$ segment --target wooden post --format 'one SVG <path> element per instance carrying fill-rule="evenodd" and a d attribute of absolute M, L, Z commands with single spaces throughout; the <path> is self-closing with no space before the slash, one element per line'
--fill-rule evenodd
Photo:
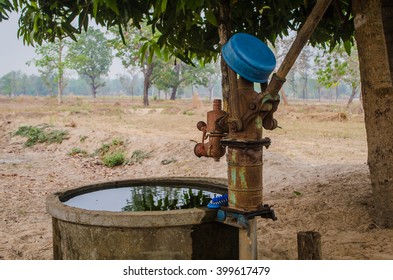
<path fill-rule="evenodd" d="M 297 236 L 298 252 L 298 259 L 301 260 L 321 260 L 322 258 L 321 247 L 321 237 L 320 233 L 312 231 L 309 231 L 305 232 L 298 232 Z"/>

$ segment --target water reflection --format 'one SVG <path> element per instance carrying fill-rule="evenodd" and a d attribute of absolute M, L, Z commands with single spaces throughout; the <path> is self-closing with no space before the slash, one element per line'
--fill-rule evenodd
<path fill-rule="evenodd" d="M 214 194 L 209 192 L 187 188 L 157 187 L 142 187 L 140 188 L 133 188 L 131 191 L 131 199 L 127 199 L 127 205 L 121 209 L 124 211 L 158 211 L 180 209 L 184 209 L 205 206 L 209 203 Z"/>
<path fill-rule="evenodd" d="M 206 206 L 213 197 L 220 194 L 189 187 L 165 186 L 134 186 L 132 187 L 126 187 L 100 190 L 76 196 L 64 202 L 66 205 L 80 208 L 90 210 L 114 211 L 118 212 L 125 211 L 162 211 L 178 209 L 183 209 Z"/>

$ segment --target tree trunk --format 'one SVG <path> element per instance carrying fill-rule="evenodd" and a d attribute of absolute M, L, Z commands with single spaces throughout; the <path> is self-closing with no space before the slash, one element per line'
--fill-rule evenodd
<path fill-rule="evenodd" d="M 219 23 L 218 30 L 219 34 L 220 42 L 219 41 L 221 47 L 228 41 L 231 36 L 230 15 L 230 0 L 219 0 Z M 224 111 L 228 112 L 229 88 L 230 90 L 229 81 L 229 75 L 228 66 L 221 55 L 221 66 L 222 80 L 221 84 L 222 88 L 223 106 Z"/>
<path fill-rule="evenodd" d="M 95 78 L 96 77 L 90 76 L 89 75 L 90 81 L 91 90 L 92 96 L 95 100 L 96 99 L 96 95 L 97 93 L 96 88 L 97 90 Z"/>
<path fill-rule="evenodd" d="M 149 86 L 150 82 L 149 83 L 149 78 L 145 76 L 144 80 L 143 97 L 143 105 L 145 106 L 149 106 L 148 93 Z"/>
<path fill-rule="evenodd" d="M 148 64 L 143 72 L 144 76 L 144 80 L 143 97 L 143 105 L 145 106 L 149 106 L 148 93 L 149 88 L 151 83 L 150 80 L 154 68 L 154 64 L 152 63 L 150 64 Z"/>
<path fill-rule="evenodd" d="M 96 99 L 97 91 L 96 87 L 95 87 L 93 83 L 92 88 L 92 95 L 94 99 Z"/>
<path fill-rule="evenodd" d="M 362 94 L 368 149 L 368 163 L 375 207 L 375 220 L 380 226 L 393 228 L 393 177 L 392 173 L 393 167 L 393 99 L 392 76 L 389 63 L 392 59 L 391 54 L 389 59 L 387 46 L 382 19 L 381 4 L 381 0 L 353 0 L 352 4 L 353 6 L 355 33 L 358 49 L 360 70 L 362 86 Z M 384 15 L 385 21 L 389 22 L 393 14 L 389 16 Z"/>
<path fill-rule="evenodd" d="M 339 94 L 339 85 L 338 83 L 335 89 L 336 93 L 336 104 L 338 102 Z"/>
<path fill-rule="evenodd" d="M 58 92 L 57 96 L 58 104 L 62 104 L 63 102 L 62 98 L 63 92 L 63 74 L 62 55 L 63 47 L 62 43 L 62 39 L 59 39 L 59 43 L 58 58 L 57 67 L 58 65 Z"/>
<path fill-rule="evenodd" d="M 306 73 L 305 79 L 304 77 L 305 81 L 303 91 L 303 101 L 306 101 L 308 97 L 307 94 L 308 96 L 308 78 Z"/>
<path fill-rule="evenodd" d="M 170 100 L 175 100 L 176 98 L 176 97 L 178 86 L 173 86 L 171 95 Z"/>
<path fill-rule="evenodd" d="M 318 87 L 318 94 L 319 102 L 321 102 L 321 87 Z"/>
<path fill-rule="evenodd" d="M 281 88 L 280 93 L 281 93 L 281 97 L 283 101 L 284 105 L 289 105 L 286 94 L 283 88 Z"/>
<path fill-rule="evenodd" d="M 392 0 L 381 0 L 382 6 L 382 16 L 384 32 L 385 36 L 386 44 L 388 55 L 388 61 L 389 61 L 391 77 L 391 78 L 393 82 L 393 22 L 392 18 L 393 14 L 393 4 Z"/>
<path fill-rule="evenodd" d="M 210 87 L 208 88 L 209 96 L 209 101 L 213 100 L 214 95 L 213 88 L 214 87 Z"/>
<path fill-rule="evenodd" d="M 352 92 L 350 97 L 347 103 L 347 106 L 346 106 L 348 109 L 353 100 L 356 94 L 357 89 L 356 88 L 355 86 L 352 86 Z"/>
<path fill-rule="evenodd" d="M 177 63 L 175 66 L 176 73 L 176 77 L 177 83 L 172 87 L 172 91 L 171 95 L 170 100 L 175 100 L 176 98 L 177 90 L 179 86 L 183 81 L 184 79 L 181 80 L 180 77 L 181 63 Z"/>

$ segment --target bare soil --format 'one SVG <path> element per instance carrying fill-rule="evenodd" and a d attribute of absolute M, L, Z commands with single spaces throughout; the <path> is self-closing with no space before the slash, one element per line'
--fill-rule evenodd
<path fill-rule="evenodd" d="M 211 106 L 209 102 L 193 102 L 188 100 L 168 101 L 153 101 L 149 108 L 140 107 L 141 101 L 128 98 L 101 98 L 94 100 L 88 98 L 68 97 L 60 107 L 54 98 L 36 98 L 30 97 L 6 98 L 0 96 L 0 259 L 52 259 L 51 217 L 45 211 L 45 197 L 51 193 L 92 183 L 136 178 L 174 176 L 226 178 L 227 167 L 224 157 L 219 163 L 207 158 L 198 158 L 193 155 L 194 140 L 201 141 L 201 134 L 196 128 L 197 121 L 204 119 Z M 258 224 L 258 259 L 297 259 L 296 233 L 300 231 L 318 231 L 322 236 L 322 254 L 324 259 L 393 259 L 393 230 L 380 228 L 372 219 L 373 202 L 367 164 L 367 147 L 363 116 L 358 104 L 348 109 L 339 104 L 292 104 L 288 106 L 281 106 L 276 116 L 282 128 L 264 133 L 273 140 L 270 148 L 264 151 L 264 202 L 274 207 L 278 221 L 259 219 Z M 97 157 L 68 156 L 72 148 L 84 149 L 90 154 L 105 143 L 109 143 L 114 139 L 123 139 L 128 157 L 136 150 L 148 151 L 151 156 L 139 163 L 111 168 L 105 167 Z M 38 144 L 30 148 L 24 147 L 25 138 L 12 135 L 21 125 L 35 125 L 46 124 L 69 131 L 69 137 L 60 144 Z"/>

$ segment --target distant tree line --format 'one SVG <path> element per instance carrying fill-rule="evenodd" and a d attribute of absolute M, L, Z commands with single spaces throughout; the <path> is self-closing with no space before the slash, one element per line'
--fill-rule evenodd
<path fill-rule="evenodd" d="M 28 75 L 20 71 L 12 71 L 0 77 L 0 95 L 12 97 L 23 95 L 32 96 L 49 96 L 56 97 L 57 93 L 57 84 L 54 76 L 50 79 L 41 75 L 33 74 Z M 131 76 L 127 74 L 123 74 L 112 78 L 107 77 L 101 80 L 105 84 L 98 89 L 98 95 L 105 96 L 118 96 L 141 97 L 143 94 L 143 87 L 144 81 L 142 75 Z M 66 84 L 63 90 L 63 95 L 91 96 L 91 91 L 89 83 L 82 77 L 76 76 L 74 77 L 68 77 Z M 199 87 L 188 85 L 180 89 L 176 98 L 191 98 L 193 92 L 197 92 L 200 97 L 207 99 L 209 98 L 209 88 L 205 87 Z M 160 90 L 154 86 L 151 86 L 148 93 L 150 98 L 159 99 L 170 99 L 170 90 Z M 213 86 L 215 92 L 219 92 L 220 83 L 218 79 Z M 47 82 L 49 79 L 50 83 Z"/>
<path fill-rule="evenodd" d="M 214 62 L 204 65 L 195 59 L 194 66 L 187 65 L 182 61 L 169 56 L 168 51 L 162 48 L 158 48 L 154 43 L 155 38 L 143 26 L 139 29 L 131 28 L 124 35 L 125 45 L 115 30 L 111 30 L 106 34 L 97 29 L 91 28 L 77 36 L 77 41 L 66 39 L 58 39 L 52 43 L 48 43 L 36 47 L 37 57 L 27 63 L 37 67 L 40 75 L 27 75 L 19 71 L 11 71 L 0 78 L 0 94 L 10 96 L 23 95 L 46 96 L 56 96 L 61 104 L 63 94 L 90 95 L 94 98 L 98 95 L 116 95 L 143 96 L 143 102 L 144 106 L 149 106 L 149 96 L 158 99 L 175 99 L 182 96 L 191 97 L 195 90 L 201 96 L 210 100 L 216 97 L 221 97 L 219 64 Z M 318 49 L 307 46 L 302 52 L 290 73 L 281 93 L 284 98 L 308 100 L 328 100 L 332 102 L 342 99 L 347 99 L 349 104 L 360 91 L 359 71 L 356 49 L 350 54 L 346 52 L 344 47 L 336 47 L 332 53 L 323 53 Z M 279 66 L 289 48 L 293 39 L 290 35 L 286 37 L 277 39 L 274 47 Z M 114 56 L 118 57 L 125 68 L 124 74 L 112 79 L 107 77 Z"/>

